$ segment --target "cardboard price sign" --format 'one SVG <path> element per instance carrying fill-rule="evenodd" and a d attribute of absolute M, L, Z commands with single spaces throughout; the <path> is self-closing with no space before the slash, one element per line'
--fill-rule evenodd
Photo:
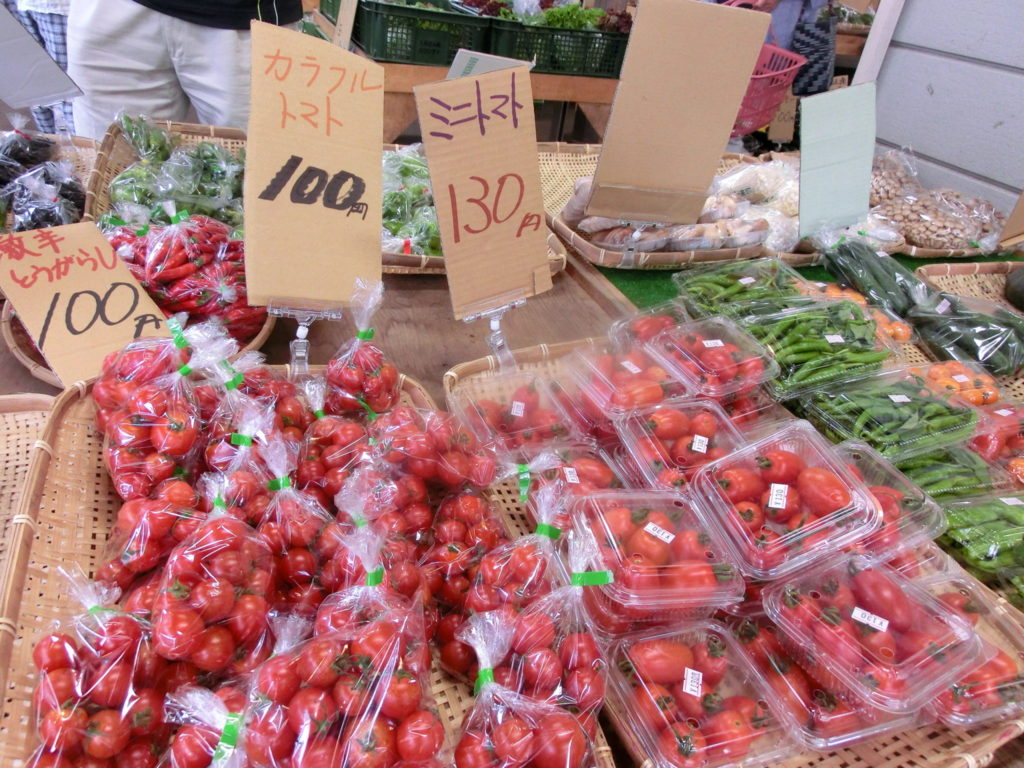
<path fill-rule="evenodd" d="M 1024 242 L 1024 193 L 1019 198 L 1012 212 L 1008 218 L 1001 234 L 1000 246 L 1003 248 L 1010 248 Z"/>
<path fill-rule="evenodd" d="M 132 340 L 144 336 L 169 336 L 162 313 L 92 222 L 84 222 L 66 226 L 0 235 L 0 285 L 32 338 L 61 381 L 66 385 L 98 375 L 103 358 Z"/>
<path fill-rule="evenodd" d="M 383 68 L 374 62 L 307 35 L 259 22 L 252 22 L 252 106 L 249 128 L 245 185 L 246 223 L 246 275 L 250 302 L 316 310 L 349 302 L 355 279 L 379 280 L 381 271 L 381 137 L 383 130 Z"/>
<path fill-rule="evenodd" d="M 536 133 L 528 68 L 518 67 L 416 87 L 414 91 L 436 205 L 453 310 L 457 320 L 550 290 L 552 283 L 547 261 L 546 229 L 536 150 Z"/>
<path fill-rule="evenodd" d="M 587 209 L 588 215 L 683 224 L 696 222 L 702 211 L 710 184 L 736 119 L 770 21 L 769 14 L 706 3 L 675 0 L 646 0 L 638 6 Z M 728 55 L 723 54 L 722 40 L 728 40 Z"/>

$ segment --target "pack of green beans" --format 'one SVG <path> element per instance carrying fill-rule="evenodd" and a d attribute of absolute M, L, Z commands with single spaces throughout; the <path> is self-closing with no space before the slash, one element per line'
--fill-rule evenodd
<path fill-rule="evenodd" d="M 938 501 L 947 501 L 1001 491 L 1012 491 L 1015 486 L 1014 480 L 1007 472 L 996 465 L 988 462 L 963 444 L 929 451 L 895 462 L 895 466 L 923 490 Z"/>
<path fill-rule="evenodd" d="M 954 395 L 937 393 L 927 388 L 923 381 L 906 370 L 896 370 L 852 384 L 832 385 L 810 393 L 801 399 L 799 411 L 825 435 L 835 442 L 857 440 L 866 443 L 887 459 L 896 461 L 921 453 L 969 440 L 987 421 L 980 411 Z"/>
<path fill-rule="evenodd" d="M 778 310 L 795 303 L 807 303 L 804 287 L 805 282 L 797 272 L 779 260 L 770 257 L 687 268 L 674 274 L 673 280 L 688 311 L 696 318 L 718 315 L 735 317 L 751 306 L 766 307 L 770 310 Z"/>
<path fill-rule="evenodd" d="M 830 384 L 856 381 L 898 364 L 900 356 L 893 342 L 877 331 L 876 323 L 864 309 L 850 301 L 820 302 L 767 314 L 751 314 L 741 319 L 741 325 L 770 351 L 780 368 L 780 377 L 767 385 L 772 394 L 780 399 L 790 399 Z"/>
<path fill-rule="evenodd" d="M 1008 491 L 995 494 L 968 498 L 945 505 L 947 529 L 941 541 L 946 550 L 978 577 L 986 581 L 996 581 L 1006 569 L 1024 567 L 1024 496 Z"/>

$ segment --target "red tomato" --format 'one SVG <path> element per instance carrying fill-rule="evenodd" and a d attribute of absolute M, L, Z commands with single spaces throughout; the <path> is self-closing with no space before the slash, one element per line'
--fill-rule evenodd
<path fill-rule="evenodd" d="M 464 734 L 456 746 L 454 756 L 456 768 L 497 768 L 501 764 L 494 756 L 494 751 L 481 732 L 471 731 Z"/>
<path fill-rule="evenodd" d="M 50 672 L 57 669 L 72 668 L 78 665 L 78 647 L 76 641 L 67 634 L 55 633 L 40 639 L 33 648 L 32 657 L 37 670 L 44 672 Z"/>
<path fill-rule="evenodd" d="M 811 512 L 819 516 L 823 516 L 831 514 L 849 506 L 853 500 L 848 487 L 844 481 L 830 470 L 818 467 L 804 468 L 799 474 L 797 481 L 797 488 L 804 502 L 809 508 Z"/>
<path fill-rule="evenodd" d="M 396 737 L 396 744 L 399 757 L 403 760 L 415 763 L 423 763 L 436 756 L 442 746 L 444 739 L 444 728 L 436 715 L 432 712 L 424 710 L 419 710 L 410 714 L 399 724 Z"/>
<path fill-rule="evenodd" d="M 672 441 L 692 432 L 689 418 L 679 410 L 672 408 L 661 408 L 651 412 L 647 417 L 646 428 L 657 438 L 667 441 Z"/>
<path fill-rule="evenodd" d="M 757 734 L 740 714 L 731 710 L 724 710 L 713 715 L 703 723 L 702 729 L 707 742 L 707 754 L 714 760 L 740 761 L 749 751 L 751 744 Z"/>
<path fill-rule="evenodd" d="M 199 636 L 197 647 L 190 655 L 189 660 L 203 671 L 216 672 L 226 669 L 231 663 L 235 654 L 236 644 L 231 633 L 225 626 L 214 626 L 206 629 Z"/>
<path fill-rule="evenodd" d="M 174 660 L 182 660 L 191 655 L 199 645 L 200 635 L 204 627 L 204 623 L 198 614 L 190 609 L 171 606 L 159 615 L 153 629 L 153 645 L 155 650 L 167 659 Z"/>
<path fill-rule="evenodd" d="M 396 720 L 401 720 L 410 716 L 418 709 L 423 695 L 423 688 L 413 672 L 406 670 L 399 670 L 392 675 L 389 680 L 382 679 L 379 683 L 387 685 L 380 706 L 380 713 L 386 717 Z"/>
<path fill-rule="evenodd" d="M 129 729 L 118 711 L 113 709 L 106 709 L 93 714 L 86 723 L 83 745 L 85 753 L 92 757 L 101 759 L 113 757 L 127 746 L 129 739 Z"/>
<path fill-rule="evenodd" d="M 342 737 L 345 748 L 345 764 L 350 768 L 386 768 L 394 763 L 397 758 L 396 738 L 395 729 L 382 718 L 353 719 L 346 727 Z"/>
<path fill-rule="evenodd" d="M 310 687 L 299 690 L 289 701 L 287 717 L 289 727 L 301 739 L 310 739 L 315 735 L 326 731 L 337 715 L 337 709 L 331 696 L 322 689 Z"/>
<path fill-rule="evenodd" d="M 888 576 L 877 570 L 869 568 L 858 572 L 851 578 L 850 585 L 857 600 L 858 606 L 869 612 L 888 620 L 891 628 L 897 632 L 905 632 L 910 629 L 914 614 L 911 603 L 904 593 Z"/>
<path fill-rule="evenodd" d="M 85 709 L 81 707 L 64 708 L 52 709 L 43 716 L 38 726 L 41 741 L 47 749 L 59 752 L 71 751 L 81 744 L 88 719 Z"/>
<path fill-rule="evenodd" d="M 536 768 L 564 768 L 568 766 L 582 765 L 587 751 L 587 740 L 580 724 L 573 715 L 566 713 L 547 714 L 537 722 L 536 733 L 536 750 L 531 764 Z"/>
<path fill-rule="evenodd" d="M 761 474 L 765 482 L 791 485 L 795 484 L 801 471 L 805 469 L 806 465 L 802 458 L 795 453 L 781 449 L 769 449 L 757 457 L 756 461 L 761 470 Z"/>
<path fill-rule="evenodd" d="M 716 479 L 719 486 L 731 502 L 736 503 L 742 501 L 758 501 L 765 490 L 765 484 L 760 475 L 748 469 L 742 468 L 732 468 L 721 471 Z"/>
<path fill-rule="evenodd" d="M 573 633 L 566 636 L 563 640 L 560 647 L 560 660 L 564 668 L 568 670 L 593 667 L 600 660 L 600 652 L 593 636 L 588 633 Z"/>
<path fill-rule="evenodd" d="M 515 623 L 511 649 L 518 654 L 526 654 L 534 650 L 552 646 L 555 638 L 555 626 L 550 616 L 539 612 L 527 612 L 519 615 Z"/>
<path fill-rule="evenodd" d="M 131 736 L 135 737 L 149 735 L 159 730 L 164 725 L 164 696 L 154 688 L 145 688 L 137 691 L 125 713 L 125 719 L 131 730 Z"/>
<path fill-rule="evenodd" d="M 494 746 L 494 752 L 503 765 L 512 766 L 522 766 L 533 756 L 535 735 L 533 730 L 527 722 L 514 715 L 505 718 L 493 728 L 491 735 Z"/>
<path fill-rule="evenodd" d="M 693 655 L 689 647 L 684 644 L 664 639 L 652 639 L 635 643 L 629 648 L 627 655 L 637 675 L 645 681 L 662 684 L 671 684 L 676 682 L 682 669 L 693 666 Z"/>
<path fill-rule="evenodd" d="M 763 510 L 760 505 L 750 501 L 745 501 L 737 503 L 733 507 L 733 512 L 740 521 L 741 525 L 748 530 L 754 532 L 759 531 L 763 526 L 765 522 L 765 515 Z"/>
<path fill-rule="evenodd" d="M 705 683 L 713 687 L 720 683 L 729 667 L 729 661 L 725 644 L 721 637 L 710 633 L 705 640 L 692 646 L 693 660 L 693 668 L 701 672 Z"/>
<path fill-rule="evenodd" d="M 646 722 L 653 731 L 657 732 L 664 728 L 667 724 L 675 721 L 679 715 L 679 709 L 676 699 L 667 687 L 656 684 L 644 684 L 633 689 L 631 704 L 632 710 L 636 712 L 642 722 Z"/>
<path fill-rule="evenodd" d="M 700 768 L 705 765 L 708 757 L 706 740 L 700 731 L 685 723 L 673 723 L 660 732 L 658 739 L 658 743 L 661 754 L 674 768 Z"/>
<path fill-rule="evenodd" d="M 785 493 L 785 500 L 782 506 L 773 506 L 771 502 L 772 490 L 766 490 L 761 496 L 759 501 L 765 516 L 768 520 L 777 523 L 784 523 L 799 512 L 801 508 L 801 495 L 794 486 L 786 486 Z"/>

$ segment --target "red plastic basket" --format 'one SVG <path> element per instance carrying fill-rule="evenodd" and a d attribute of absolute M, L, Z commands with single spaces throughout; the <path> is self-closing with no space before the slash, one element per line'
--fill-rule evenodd
<path fill-rule="evenodd" d="M 734 125 L 732 137 L 742 136 L 764 127 L 770 123 L 785 97 L 799 70 L 807 61 L 805 57 L 765 42 L 760 53 Z M 726 0 L 723 5 L 735 7 L 750 4 L 750 0 Z"/>

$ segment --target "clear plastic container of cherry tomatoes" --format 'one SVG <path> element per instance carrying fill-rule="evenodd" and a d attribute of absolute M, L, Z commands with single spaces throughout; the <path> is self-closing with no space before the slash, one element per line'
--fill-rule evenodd
<path fill-rule="evenodd" d="M 983 662 L 983 644 L 967 619 L 920 586 L 891 569 L 856 556 L 844 556 L 776 582 L 763 592 L 766 613 L 777 626 L 786 651 L 805 669 L 818 678 L 835 679 L 855 697 L 873 707 L 899 714 L 918 711 L 966 672 Z"/>
<path fill-rule="evenodd" d="M 736 565 L 726 554 L 716 532 L 701 521 L 689 496 L 669 491 L 636 491 L 623 490 L 597 492 L 575 501 L 572 507 L 573 535 L 592 544 L 590 570 L 609 570 L 613 580 L 584 592 L 588 610 L 598 630 L 610 636 L 619 635 L 646 625 L 690 618 L 705 618 L 718 608 L 737 602 L 743 593 L 743 580 Z"/>
<path fill-rule="evenodd" d="M 657 487 L 676 488 L 688 483 L 701 466 L 726 456 L 746 444 L 724 411 L 712 400 L 670 400 L 661 404 L 635 411 L 615 422 L 615 428 L 632 461 L 649 484 Z"/>
<path fill-rule="evenodd" d="M 797 272 L 778 259 L 762 258 L 752 260 L 703 265 L 682 270 L 673 274 L 672 278 L 688 311 L 696 318 L 723 314 L 734 315 L 743 307 L 755 306 L 781 308 L 800 300 L 811 301 L 803 298 L 805 281 Z"/>
<path fill-rule="evenodd" d="M 606 712 L 638 765 L 643 762 L 659 768 L 722 768 L 726 766 L 777 765 L 799 750 L 768 705 L 766 692 L 751 673 L 726 627 L 710 621 L 654 629 L 613 642 L 608 649 L 609 679 Z"/>
<path fill-rule="evenodd" d="M 693 382 L 694 389 L 702 396 L 718 399 L 752 392 L 762 384 L 777 377 L 779 373 L 779 366 L 763 346 L 731 320 L 721 317 L 711 317 L 666 329 L 653 338 L 646 346 L 651 355 L 676 377 Z"/>
<path fill-rule="evenodd" d="M 699 470 L 693 479 L 693 491 L 710 526 L 723 531 L 731 554 L 749 578 L 775 580 L 849 545 L 877 530 L 882 522 L 881 512 L 864 484 L 854 476 L 829 443 L 807 421 L 797 421 L 770 436 L 761 439 Z"/>
<path fill-rule="evenodd" d="M 879 530 L 851 545 L 851 550 L 876 558 L 888 560 L 901 551 L 911 552 L 920 545 L 929 542 L 943 532 L 947 521 L 941 507 L 872 448 L 859 442 L 849 441 L 836 446 L 838 454 L 864 483 L 881 510 L 883 522 Z"/>
<path fill-rule="evenodd" d="M 734 643 L 739 648 L 741 659 L 767 693 L 771 707 L 791 734 L 804 746 L 812 750 L 828 752 L 849 744 L 914 727 L 923 719 L 919 713 L 896 714 L 871 707 L 857 700 L 832 675 L 826 684 L 807 672 L 783 650 L 774 625 L 765 617 L 742 619 L 731 626 Z"/>
<path fill-rule="evenodd" d="M 923 583 L 928 592 L 959 614 L 974 627 L 982 640 L 984 662 L 964 674 L 944 690 L 929 706 L 942 723 L 952 726 L 971 728 L 990 722 L 1019 716 L 1024 710 L 1024 640 L 1019 621 L 1003 601 L 972 577 L 957 569 L 959 573 L 939 574 L 926 578 Z"/>
<path fill-rule="evenodd" d="M 567 379 L 561 383 L 572 399 L 579 403 L 579 409 L 590 428 L 586 431 L 600 440 L 602 436 L 601 427 L 633 410 L 653 405 L 674 397 L 695 396 L 692 383 L 674 377 L 639 345 L 619 353 L 609 345 L 596 345 L 577 350 L 566 361 Z"/>
<path fill-rule="evenodd" d="M 575 423 L 563 409 L 542 378 L 532 373 L 506 370 L 462 380 L 447 396 L 449 408 L 464 422 L 483 443 L 493 443 L 496 449 L 514 455 L 520 455 L 539 445 L 581 437 L 575 428 Z"/>
<path fill-rule="evenodd" d="M 692 320 L 684 305 L 678 298 L 654 305 L 631 316 L 613 322 L 609 329 L 608 337 L 616 345 L 623 348 L 646 343 L 664 330 Z"/>
<path fill-rule="evenodd" d="M 937 545 L 932 541 L 923 541 L 912 547 L 899 549 L 889 553 L 884 561 L 886 565 L 907 578 L 914 579 L 926 578 L 959 570 L 957 563 Z"/>
<path fill-rule="evenodd" d="M 923 381 L 906 369 L 897 369 L 853 383 L 843 382 L 830 384 L 805 395 L 800 401 L 800 411 L 824 434 L 835 442 L 854 440 L 870 445 L 889 461 L 898 461 L 920 453 L 958 443 L 989 431 L 988 421 L 979 410 L 952 393 L 940 394 L 923 385 Z"/>

